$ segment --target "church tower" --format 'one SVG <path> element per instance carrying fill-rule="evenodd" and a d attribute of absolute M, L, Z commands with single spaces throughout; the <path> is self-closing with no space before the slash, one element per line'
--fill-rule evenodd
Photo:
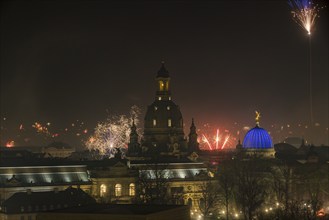
<path fill-rule="evenodd" d="M 152 154 L 173 155 L 182 154 L 183 152 L 187 152 L 187 142 L 184 137 L 183 124 L 183 118 L 178 105 L 175 104 L 172 100 L 170 88 L 170 77 L 163 61 L 161 67 L 156 76 L 156 84 L 157 88 L 154 102 L 148 106 L 144 121 L 144 131 L 142 143 L 141 143 L 144 154 Z"/>

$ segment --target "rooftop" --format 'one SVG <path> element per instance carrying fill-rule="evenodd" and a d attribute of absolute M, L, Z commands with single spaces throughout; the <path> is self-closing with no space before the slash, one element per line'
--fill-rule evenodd
<path fill-rule="evenodd" d="M 171 210 L 179 208 L 184 208 L 188 206 L 180 205 L 158 205 L 126 204 L 92 204 L 90 205 L 82 206 L 69 208 L 60 210 L 59 211 L 55 211 L 53 212 L 68 213 L 95 213 L 110 214 L 139 215 L 145 215 L 164 211 Z"/>

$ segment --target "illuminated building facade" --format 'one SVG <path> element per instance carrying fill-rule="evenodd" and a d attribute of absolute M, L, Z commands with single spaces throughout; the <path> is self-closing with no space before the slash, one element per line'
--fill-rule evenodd
<path fill-rule="evenodd" d="M 124 160 L 117 160 L 113 158 L 106 163 L 106 161 L 101 161 L 101 163 L 96 166 L 90 165 L 89 168 L 91 174 L 92 186 L 91 190 L 91 194 L 98 202 L 103 203 L 129 204 L 131 204 L 135 198 L 136 194 L 136 182 L 138 175 L 136 171 L 129 169 Z"/>
<path fill-rule="evenodd" d="M 90 193 L 91 185 L 91 181 L 88 174 L 86 165 L 64 165 L 62 166 L 48 165 L 46 166 L 13 166 L 9 167 L 5 166 L 0 167 L 0 204 L 17 192 L 24 192 L 28 191 L 37 192 L 43 191 L 64 190 L 70 186 L 79 187 L 85 191 Z"/>
<path fill-rule="evenodd" d="M 199 206 L 200 200 L 202 196 L 201 188 L 205 181 L 209 176 L 209 172 L 207 166 L 202 162 L 193 162 L 187 159 L 173 159 L 163 158 L 159 160 L 130 161 L 128 164 L 130 168 L 134 170 L 138 170 L 140 177 L 142 173 L 146 173 L 146 175 L 150 180 L 159 181 L 157 178 L 163 178 L 167 179 L 167 195 L 169 199 L 169 204 L 182 204 L 189 205 L 194 210 L 199 210 Z"/>

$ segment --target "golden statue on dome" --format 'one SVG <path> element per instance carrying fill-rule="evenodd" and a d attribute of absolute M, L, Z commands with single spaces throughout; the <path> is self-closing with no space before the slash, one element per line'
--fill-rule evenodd
<path fill-rule="evenodd" d="M 256 125 L 259 126 L 260 116 L 261 118 L 260 112 L 256 111 L 255 110 L 256 116 L 255 121 L 256 119 Z"/>

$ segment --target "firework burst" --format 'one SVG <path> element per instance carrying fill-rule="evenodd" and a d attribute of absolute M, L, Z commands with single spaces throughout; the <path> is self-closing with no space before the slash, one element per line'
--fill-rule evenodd
<path fill-rule="evenodd" d="M 225 132 L 226 133 L 221 133 L 220 134 L 219 129 L 217 129 L 215 135 L 210 135 L 202 134 L 201 143 L 203 143 L 203 144 L 207 150 L 221 150 L 225 148 L 230 141 L 231 140 L 230 135 L 226 129 Z"/>
<path fill-rule="evenodd" d="M 117 149 L 127 148 L 127 145 L 129 141 L 130 130 L 133 120 L 136 126 L 139 122 L 140 109 L 136 106 L 132 106 L 129 116 L 123 115 L 110 115 L 105 122 L 99 122 L 95 129 L 94 133 L 85 143 L 86 147 L 90 150 L 94 150 L 98 151 L 100 155 L 112 157 L 116 153 Z"/>
<path fill-rule="evenodd" d="M 313 4 L 312 0 L 289 0 L 288 2 L 289 4 L 292 9 L 293 18 L 296 22 L 299 25 L 307 31 L 309 35 L 310 35 L 312 31 L 315 24 L 316 19 L 318 16 L 319 9 L 318 5 Z"/>

